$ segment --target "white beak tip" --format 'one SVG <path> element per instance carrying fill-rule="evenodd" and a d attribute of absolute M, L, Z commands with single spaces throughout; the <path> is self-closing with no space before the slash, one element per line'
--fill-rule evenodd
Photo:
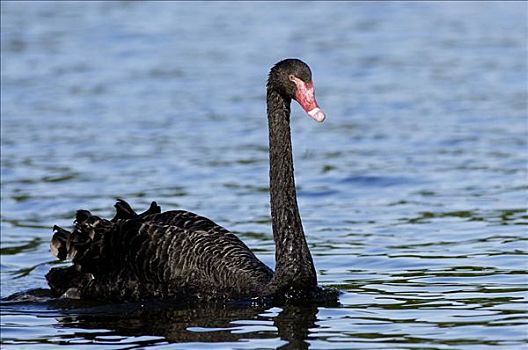
<path fill-rule="evenodd" d="M 307 112 L 308 115 L 316 121 L 320 123 L 324 122 L 325 118 L 326 120 L 326 116 L 325 113 L 319 108 L 317 107 L 311 110 L 312 111 Z"/>

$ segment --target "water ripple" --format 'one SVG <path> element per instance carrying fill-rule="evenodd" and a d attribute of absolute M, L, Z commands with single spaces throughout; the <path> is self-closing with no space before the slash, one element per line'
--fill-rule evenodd
<path fill-rule="evenodd" d="M 13 300 L 1 301 L 2 348 L 55 348 L 61 344 L 90 349 L 156 348 L 179 349 L 217 348 L 222 349 L 519 349 L 527 345 L 528 268 L 526 157 L 527 142 L 526 45 L 526 7 L 524 3 L 386 2 L 239 2 L 184 3 L 133 2 L 1 2 L 2 89 L 1 120 L 1 297 L 16 293 Z M 70 227 L 77 209 L 84 208 L 111 218 L 115 198 L 129 199 L 134 207 L 146 207 L 154 199 L 165 209 L 187 209 L 209 217 L 238 234 L 267 265 L 275 266 L 268 193 L 268 140 L 264 101 L 267 68 L 286 56 L 302 57 L 312 66 L 319 101 L 329 116 L 323 125 L 312 123 L 297 106 L 292 106 L 292 130 L 298 199 L 306 234 L 316 265 L 320 284 L 342 290 L 338 305 L 292 306 L 121 304 L 117 305 L 50 299 L 44 275 L 58 261 L 52 261 L 48 245 L 53 224 Z"/>

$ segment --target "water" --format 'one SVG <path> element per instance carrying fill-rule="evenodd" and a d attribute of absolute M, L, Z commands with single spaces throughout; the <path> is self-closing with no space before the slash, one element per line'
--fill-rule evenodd
<path fill-rule="evenodd" d="M 41 299 L 19 303 L 3 303 L 1 323 L 2 348 L 54 348 L 60 344 L 74 344 L 76 349 L 168 348 L 173 349 L 238 349 L 269 348 L 302 349 L 520 349 L 527 344 L 527 131 L 527 4 L 494 2 L 280 3 L 2 2 L 2 119 L 1 297 L 32 288 L 46 288 L 44 275 L 54 263 L 48 245 L 53 224 L 69 227 L 76 209 L 84 208 L 109 217 L 116 197 L 126 198 L 138 209 L 156 199 L 164 209 L 184 208 L 201 214 L 236 232 L 267 265 L 275 264 L 269 216 L 265 81 L 270 65 L 285 57 L 300 57 L 312 66 L 319 102 L 329 117 L 322 126 L 307 118 L 299 107 L 293 106 L 293 137 L 299 204 L 321 284 L 343 290 L 338 305 L 268 307 L 153 305 L 110 305 Z"/>

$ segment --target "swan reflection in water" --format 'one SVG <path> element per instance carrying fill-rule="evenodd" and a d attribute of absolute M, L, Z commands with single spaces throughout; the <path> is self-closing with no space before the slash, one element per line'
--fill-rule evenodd
<path fill-rule="evenodd" d="M 172 303 L 157 301 L 150 301 L 146 303 L 103 304 L 92 301 L 63 299 L 52 299 L 44 302 L 3 302 L 3 314 L 20 314 L 22 309 L 27 310 L 23 313 L 39 317 L 54 317 L 58 323 L 55 327 L 66 330 L 79 329 L 73 333 L 69 332 L 61 332 L 47 343 L 101 344 L 114 344 L 121 338 L 135 337 L 137 339 L 127 339 L 127 345 L 143 347 L 157 345 L 164 343 L 206 343 L 247 341 L 253 339 L 261 341 L 265 339 L 274 340 L 281 339 L 280 349 L 307 349 L 309 345 L 307 341 L 311 329 L 316 328 L 316 324 L 319 305 L 312 304 L 304 305 L 294 305 L 288 304 L 280 306 L 261 305 L 257 306 L 244 303 L 223 304 L 219 303 L 195 304 Z M 323 305 L 329 307 L 339 306 L 337 302 Z"/>

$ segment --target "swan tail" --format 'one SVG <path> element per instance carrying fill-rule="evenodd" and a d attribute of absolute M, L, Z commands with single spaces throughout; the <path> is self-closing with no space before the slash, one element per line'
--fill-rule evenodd
<path fill-rule="evenodd" d="M 119 266 L 124 262 L 118 259 L 125 255 L 122 240 L 131 239 L 127 235 L 135 235 L 145 218 L 150 215 L 160 213 L 161 209 L 156 202 L 152 202 L 149 208 L 141 214 L 137 214 L 125 200 L 118 200 L 115 205 L 116 213 L 112 220 L 107 220 L 99 217 L 86 210 L 78 210 L 75 217 L 74 226 L 71 232 L 58 226 L 53 226 L 53 235 L 50 245 L 52 254 L 60 260 L 71 260 L 73 266 L 52 268 L 45 277 L 54 295 L 72 298 L 79 298 L 104 285 L 101 281 L 111 280 L 120 270 Z"/>
<path fill-rule="evenodd" d="M 60 260 L 71 260 L 73 265 L 66 268 L 62 267 L 52 268 L 46 276 L 48 282 L 54 295 L 60 295 L 74 298 L 79 297 L 83 288 L 99 273 L 109 266 L 109 258 L 112 254 L 105 254 L 104 250 L 112 247 L 105 247 L 105 242 L 112 234 L 115 230 L 116 224 L 93 215 L 89 211 L 83 210 L 79 210 L 76 214 L 73 231 L 70 232 L 58 226 L 54 226 L 53 231 L 54 232 L 50 246 L 52 254 Z"/>

